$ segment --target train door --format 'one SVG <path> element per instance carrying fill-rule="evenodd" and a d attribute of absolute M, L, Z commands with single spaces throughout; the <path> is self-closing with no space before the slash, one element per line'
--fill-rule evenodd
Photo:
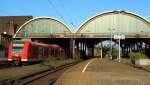
<path fill-rule="evenodd" d="M 38 53 L 38 59 L 41 60 L 43 55 L 43 50 L 42 46 L 40 46 L 38 47 L 38 51 L 39 55 Z"/>

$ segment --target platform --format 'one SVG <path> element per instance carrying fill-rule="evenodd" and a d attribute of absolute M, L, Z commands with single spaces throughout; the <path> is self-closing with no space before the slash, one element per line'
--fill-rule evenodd
<path fill-rule="evenodd" d="M 136 68 L 134 68 L 129 65 L 113 61 L 107 60 L 108 59 L 93 58 L 95 59 L 88 60 L 79 64 L 76 65 L 69 69 L 64 73 L 62 75 L 55 83 L 54 85 L 150 85 L 150 73 Z"/>

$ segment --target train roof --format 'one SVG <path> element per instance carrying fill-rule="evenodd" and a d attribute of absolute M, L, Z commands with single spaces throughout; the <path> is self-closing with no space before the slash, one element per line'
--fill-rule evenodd
<path fill-rule="evenodd" d="M 55 44 L 47 44 L 36 42 L 31 42 L 27 41 L 27 42 L 38 45 L 46 46 L 57 47 L 61 47 L 59 45 Z"/>
<path fill-rule="evenodd" d="M 45 46 L 57 47 L 61 47 L 59 45 L 55 44 L 46 44 L 38 42 L 34 42 L 27 40 L 14 40 L 13 43 L 22 43 L 27 42 L 33 44 Z"/>

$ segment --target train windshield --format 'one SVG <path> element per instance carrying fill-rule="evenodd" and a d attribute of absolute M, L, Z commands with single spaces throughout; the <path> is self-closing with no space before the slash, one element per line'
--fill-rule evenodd
<path fill-rule="evenodd" d="M 19 41 L 15 41 L 13 42 L 12 51 L 14 53 L 21 53 L 23 49 L 24 43 L 25 42 Z"/>

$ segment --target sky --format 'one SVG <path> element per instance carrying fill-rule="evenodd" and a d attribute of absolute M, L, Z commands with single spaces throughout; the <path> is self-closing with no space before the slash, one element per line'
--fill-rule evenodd
<path fill-rule="evenodd" d="M 32 15 L 35 19 L 35 17 L 46 16 L 52 17 L 58 19 L 62 21 L 66 24 L 70 26 L 72 30 L 74 30 L 78 29 L 81 24 L 82 24 L 91 17 L 97 14 L 104 12 L 116 10 L 123 10 L 132 12 L 140 15 L 146 18 L 150 18 L 150 0 L 0 0 L 0 16 L 17 16 Z"/>

